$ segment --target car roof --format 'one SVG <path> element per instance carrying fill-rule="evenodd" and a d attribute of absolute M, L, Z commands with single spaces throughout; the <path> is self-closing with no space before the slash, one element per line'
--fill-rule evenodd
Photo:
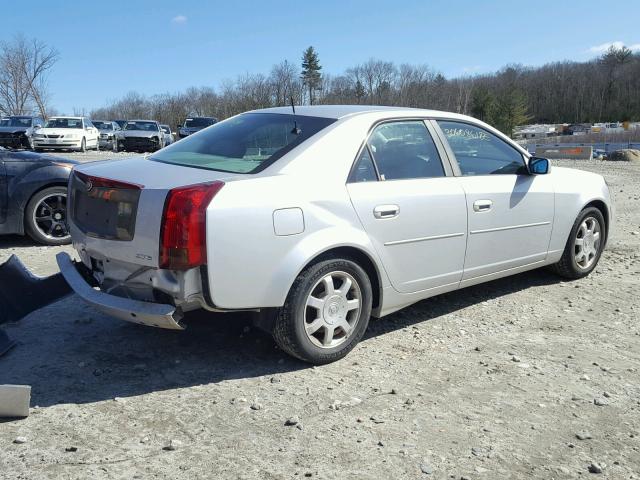
<path fill-rule="evenodd" d="M 56 116 L 58 115 L 49 117 L 49 119 L 76 119 L 83 118 L 87 118 L 89 117 L 81 116 Z"/>
<path fill-rule="evenodd" d="M 132 122 L 147 122 L 158 123 L 158 122 L 154 120 L 142 119 L 133 119 L 131 120 L 127 120 L 127 123 Z"/>
<path fill-rule="evenodd" d="M 403 107 L 368 105 L 317 105 L 315 106 L 296 106 L 295 110 L 297 115 L 306 116 L 311 116 L 338 119 L 350 116 L 372 113 L 379 113 L 385 115 L 393 116 L 397 115 L 408 116 L 450 117 L 454 116 L 465 117 L 462 115 L 434 110 Z M 251 111 L 251 113 L 267 113 L 292 114 L 292 107 L 275 107 Z"/>

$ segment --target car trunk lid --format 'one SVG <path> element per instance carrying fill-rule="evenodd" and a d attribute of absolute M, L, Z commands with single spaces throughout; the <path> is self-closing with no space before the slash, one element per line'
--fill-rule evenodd
<path fill-rule="evenodd" d="M 70 180 L 70 208 L 69 221 L 74 245 L 89 266 L 91 259 L 102 261 L 116 261 L 128 263 L 131 267 L 142 266 L 157 268 L 159 264 L 160 238 L 164 205 L 168 192 L 177 187 L 221 180 L 225 182 L 232 181 L 237 175 L 158 162 L 139 157 L 122 160 L 98 162 L 76 167 Z"/>

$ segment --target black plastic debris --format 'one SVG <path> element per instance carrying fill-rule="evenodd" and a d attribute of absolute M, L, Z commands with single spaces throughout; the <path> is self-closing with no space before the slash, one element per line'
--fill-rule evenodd
<path fill-rule="evenodd" d="M 0 265 L 0 324 L 18 321 L 30 313 L 54 302 L 71 293 L 71 289 L 60 272 L 48 277 L 40 277 L 33 275 L 15 255 L 11 255 L 8 260 Z"/>

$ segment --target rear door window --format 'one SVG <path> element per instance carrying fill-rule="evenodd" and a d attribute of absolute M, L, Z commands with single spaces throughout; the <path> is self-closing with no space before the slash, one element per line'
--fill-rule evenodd
<path fill-rule="evenodd" d="M 354 166 L 349 179 L 350 183 L 377 181 L 378 177 L 375 167 L 367 146 L 365 144 Z"/>
<path fill-rule="evenodd" d="M 384 123 L 377 126 L 369 137 L 368 145 L 378 170 L 381 180 L 396 180 L 405 179 L 443 177 L 445 173 L 440 156 L 433 140 L 423 121 L 419 120 L 409 120 Z"/>

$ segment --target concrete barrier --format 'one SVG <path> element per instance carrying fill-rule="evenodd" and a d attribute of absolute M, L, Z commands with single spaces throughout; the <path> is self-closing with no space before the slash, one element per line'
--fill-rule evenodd
<path fill-rule="evenodd" d="M 29 412 L 31 391 L 31 387 L 27 385 L 0 385 L 0 418 L 27 417 L 29 416 Z"/>
<path fill-rule="evenodd" d="M 589 146 L 563 146 L 543 147 L 541 146 L 536 148 L 535 155 L 539 157 L 555 159 L 591 159 L 593 154 L 593 147 Z"/>

